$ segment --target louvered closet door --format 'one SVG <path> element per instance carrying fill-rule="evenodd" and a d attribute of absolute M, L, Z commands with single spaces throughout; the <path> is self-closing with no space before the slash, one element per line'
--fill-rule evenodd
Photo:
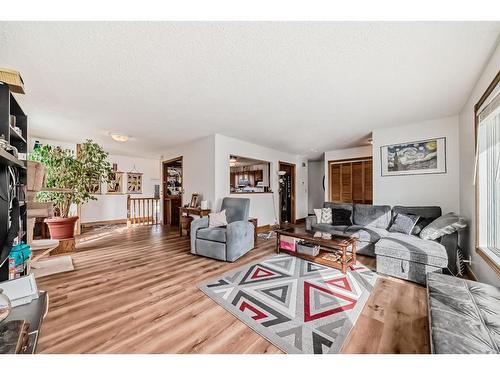
<path fill-rule="evenodd" d="M 341 165 L 341 202 L 352 202 L 352 163 L 345 163 Z"/>
<path fill-rule="evenodd" d="M 373 203 L 373 168 L 372 166 L 373 164 L 371 160 L 368 160 L 363 162 L 364 174 L 364 203 L 371 204 Z"/>
<path fill-rule="evenodd" d="M 359 160 L 336 162 L 330 163 L 330 200 L 334 202 L 353 203 L 359 203 L 372 204 L 372 179 L 372 160 L 368 159 L 363 160 Z"/>
<path fill-rule="evenodd" d="M 335 202 L 340 202 L 341 200 L 340 173 L 340 164 L 331 164 L 330 169 L 331 167 L 330 177 L 331 175 L 330 184 L 331 200 Z"/>
<path fill-rule="evenodd" d="M 355 203 L 364 203 L 364 173 L 363 162 L 355 162 L 351 164 L 352 168 L 352 201 Z"/>

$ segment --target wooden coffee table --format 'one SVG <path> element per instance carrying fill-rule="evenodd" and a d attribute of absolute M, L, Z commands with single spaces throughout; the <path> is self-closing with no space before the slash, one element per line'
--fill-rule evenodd
<path fill-rule="evenodd" d="M 285 229 L 279 229 L 275 231 L 277 235 L 277 242 L 276 247 L 278 253 L 282 252 L 308 260 L 317 263 L 341 270 L 341 272 L 345 274 L 350 266 L 356 264 L 357 237 L 340 234 L 332 234 L 330 238 L 324 238 L 328 235 L 323 232 L 307 231 L 303 229 L 294 227 Z M 312 256 L 280 248 L 280 236 L 287 236 L 299 240 L 303 240 L 320 246 L 320 253 L 316 256 Z M 323 237 L 318 237 L 319 234 Z"/>

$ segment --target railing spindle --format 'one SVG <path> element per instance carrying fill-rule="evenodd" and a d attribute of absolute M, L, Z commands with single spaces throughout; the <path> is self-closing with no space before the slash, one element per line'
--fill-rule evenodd
<path fill-rule="evenodd" d="M 127 198 L 127 221 L 128 225 L 158 225 L 160 221 L 159 219 L 160 207 L 160 198 L 155 198 L 147 197 L 133 198 L 128 195 Z"/>

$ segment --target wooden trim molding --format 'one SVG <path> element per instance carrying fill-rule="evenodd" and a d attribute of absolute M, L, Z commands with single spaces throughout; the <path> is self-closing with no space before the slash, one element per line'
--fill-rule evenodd
<path fill-rule="evenodd" d="M 476 253 L 480 255 L 484 259 L 487 264 L 493 268 L 496 272 L 500 274 L 500 268 L 479 246 L 480 229 L 479 226 L 479 182 L 477 179 L 477 175 L 479 171 L 479 165 L 477 165 L 475 179 L 476 177 L 475 192 L 475 243 Z M 491 94 L 500 81 L 500 70 L 499 70 L 493 80 L 489 85 L 486 90 L 481 97 L 474 107 L 474 145 L 475 155 L 477 154 L 477 150 L 479 127 L 479 115 L 478 111 Z"/>
<path fill-rule="evenodd" d="M 87 228 L 96 226 L 101 225 L 112 225 L 123 224 L 127 224 L 127 219 L 117 219 L 113 220 L 110 220 L 98 221 L 82 223 L 82 227 Z"/>
<path fill-rule="evenodd" d="M 346 163 L 358 161 L 371 161 L 373 160 L 373 156 L 367 156 L 365 157 L 360 157 L 344 159 L 329 160 L 328 162 L 329 166 L 330 164 L 341 163 Z"/>
<path fill-rule="evenodd" d="M 500 269 L 499 265 L 494 262 L 480 247 L 476 247 L 476 253 L 492 268 L 500 275 Z M 476 241 L 477 243 L 477 238 Z"/>

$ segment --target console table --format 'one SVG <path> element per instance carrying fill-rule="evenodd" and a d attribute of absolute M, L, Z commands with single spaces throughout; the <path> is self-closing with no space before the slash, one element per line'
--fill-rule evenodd
<path fill-rule="evenodd" d="M 202 217 L 207 216 L 211 213 L 211 209 L 202 209 L 199 207 L 179 207 L 179 234 L 182 238 L 184 230 L 188 236 L 190 232 L 190 225 L 193 219 L 192 215 L 196 215 Z"/>

